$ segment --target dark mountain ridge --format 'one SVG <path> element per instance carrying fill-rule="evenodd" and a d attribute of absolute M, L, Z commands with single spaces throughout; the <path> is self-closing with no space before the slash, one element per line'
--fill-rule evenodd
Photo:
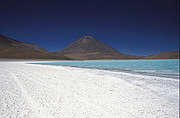
<path fill-rule="evenodd" d="M 22 58 L 26 59 L 24 58 L 31 59 L 71 59 L 62 55 L 58 55 L 50 53 L 48 51 L 41 47 L 39 47 L 35 45 L 31 44 L 18 41 L 7 37 L 1 34 L 0 35 L 0 58 Z"/>

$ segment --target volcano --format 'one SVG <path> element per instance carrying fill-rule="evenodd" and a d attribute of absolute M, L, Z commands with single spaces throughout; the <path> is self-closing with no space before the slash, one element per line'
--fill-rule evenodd
<path fill-rule="evenodd" d="M 105 59 L 137 59 L 141 57 L 137 56 L 134 56 L 121 53 L 115 49 L 108 45 L 104 43 L 89 36 L 84 36 L 86 37 L 83 37 L 73 43 L 66 48 L 60 51 L 54 53 L 59 54 L 61 54 L 74 59 L 90 60 Z"/>

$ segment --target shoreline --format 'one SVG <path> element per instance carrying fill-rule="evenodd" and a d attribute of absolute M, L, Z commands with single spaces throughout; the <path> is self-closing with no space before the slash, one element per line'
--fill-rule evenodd
<path fill-rule="evenodd" d="M 169 77 L 171 76 L 159 75 L 159 73 L 153 74 L 155 73 L 145 72 L 140 72 L 128 70 L 123 70 L 113 69 L 109 69 L 97 68 L 85 67 L 71 66 L 57 65 L 53 65 L 43 64 L 39 64 L 39 61 L 37 64 L 35 63 L 27 63 L 29 64 L 41 65 L 50 66 L 54 66 L 67 67 L 68 69 L 68 67 L 76 69 L 91 69 L 89 70 L 93 69 L 91 70 L 97 70 L 98 72 L 98 70 L 102 71 L 115 72 L 125 73 L 135 75 L 140 75 L 144 76 L 157 77 L 162 78 L 173 79 L 178 80 L 179 78 L 179 76 L 175 77 L 177 76 L 173 76 Z M 43 63 L 46 62 L 45 60 Z M 49 62 L 48 60 L 47 62 Z"/>
<path fill-rule="evenodd" d="M 53 61 L 51 62 L 58 61 L 126 61 L 130 60 L 128 61 L 133 60 L 180 60 L 180 59 L 111 59 L 97 60 L 65 60 L 51 59 L 31 59 L 27 58 L 29 59 L 19 58 L 0 58 L 0 62 L 3 61 Z"/>
<path fill-rule="evenodd" d="M 62 68 L 66 68 L 74 70 L 82 70 L 80 69 L 87 71 L 93 71 L 94 73 L 98 72 L 102 73 L 100 72 L 105 73 L 103 72 L 108 73 L 118 74 L 116 75 L 121 74 L 133 76 L 138 76 L 150 78 L 152 77 L 153 78 L 157 78 L 163 80 L 164 78 L 170 80 L 172 80 L 178 82 L 179 80 L 180 79 L 170 77 L 162 76 L 157 76 L 153 75 L 143 74 L 136 72 L 138 73 L 133 73 L 126 71 L 111 70 L 107 69 L 94 68 L 82 67 L 71 66 L 55 65 L 46 65 L 42 64 L 30 63 L 26 63 L 24 64 L 29 64 L 29 65 L 33 64 L 34 65 L 40 66 L 44 67 L 42 66 L 52 67 L 53 69 L 53 67 L 57 68 L 55 67 L 59 68 L 58 67 Z"/>
<path fill-rule="evenodd" d="M 93 63 L 87 63 L 93 66 L 88 66 L 87 64 L 86 66 L 86 61 L 57 61 L 56 60 L 54 64 L 53 62 L 55 61 L 49 61 L 50 62 L 46 61 L 48 62 L 31 63 L 33 64 L 46 65 L 58 66 L 71 67 L 76 68 L 80 68 L 85 69 L 83 68 L 92 69 L 103 70 L 115 72 L 121 72 L 134 74 L 139 75 L 143 75 L 157 77 L 162 77 L 166 78 L 179 79 L 179 74 L 177 69 L 177 71 L 171 70 L 170 71 L 167 67 L 165 70 L 156 70 L 152 71 L 150 67 L 150 69 L 140 68 L 139 67 L 132 69 L 130 65 L 125 67 L 124 68 L 126 69 L 115 67 L 117 66 L 113 67 L 107 66 L 102 67 L 100 63 L 100 66 L 93 65 L 95 64 Z M 137 63 L 133 60 L 130 60 L 131 61 L 133 61 L 130 63 Z M 102 63 L 108 63 L 106 64 L 110 63 L 107 61 L 103 62 L 103 60 Z M 101 62 L 101 61 L 97 60 L 97 62 Z M 69 64 L 68 62 L 72 62 L 72 65 L 71 63 Z M 128 59 L 124 61 L 129 61 Z M 87 61 L 87 62 L 91 62 L 92 61 Z M 61 62 L 65 62 L 66 63 L 61 63 Z M 115 60 L 110 61 L 112 62 Z M 148 64 L 148 62 L 145 63 Z M 122 65 L 123 67 L 123 62 Z M 83 65 L 85 66 L 80 66 Z M 52 64 L 50 63 L 52 62 Z M 77 64 L 75 63 L 77 62 Z M 124 62 L 126 63 L 128 62 Z M 170 72 L 171 71 L 173 72 Z"/>
<path fill-rule="evenodd" d="M 158 77 L 142 76 L 119 72 L 108 72 L 103 70 L 87 69 L 67 67 L 57 66 L 43 65 L 27 64 L 27 62 L 1 62 L 0 65 L 1 66 L 0 70 L 1 74 L 0 78 L 0 98 L 1 96 L 0 103 L 4 105 L 0 109 L 0 117 L 12 117 L 24 115 L 28 117 L 36 117 L 40 118 L 47 117 L 55 118 L 62 117 L 71 117 L 75 118 L 84 117 L 95 118 L 93 117 L 108 118 L 119 118 L 119 116 L 132 118 L 136 117 L 140 118 L 147 117 L 157 117 L 161 118 L 168 117 L 178 117 L 179 111 L 179 80 L 175 80 L 160 78 Z"/>

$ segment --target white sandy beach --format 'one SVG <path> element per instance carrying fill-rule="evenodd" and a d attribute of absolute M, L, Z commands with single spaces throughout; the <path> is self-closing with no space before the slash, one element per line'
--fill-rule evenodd
<path fill-rule="evenodd" d="M 71 118 L 179 118 L 179 80 L 175 79 L 130 74 L 119 72 L 112 72 L 103 70 L 87 69 L 69 67 L 53 66 L 41 65 L 25 64 L 28 62 L 0 62 L 0 118 Z"/>

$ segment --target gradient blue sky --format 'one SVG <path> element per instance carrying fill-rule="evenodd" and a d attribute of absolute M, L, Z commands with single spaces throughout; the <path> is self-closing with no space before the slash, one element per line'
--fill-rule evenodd
<path fill-rule="evenodd" d="M 44 48 L 51 52 L 56 51 L 62 50 L 70 44 L 82 37 L 88 35 L 109 45 L 121 52 L 132 55 L 141 55 L 139 56 L 151 55 L 166 52 L 179 51 L 179 25 L 178 21 L 179 15 L 178 11 L 179 7 L 178 4 L 178 0 L 1 0 L 0 15 L 0 33 L 16 40 L 20 41 L 34 44 Z"/>

